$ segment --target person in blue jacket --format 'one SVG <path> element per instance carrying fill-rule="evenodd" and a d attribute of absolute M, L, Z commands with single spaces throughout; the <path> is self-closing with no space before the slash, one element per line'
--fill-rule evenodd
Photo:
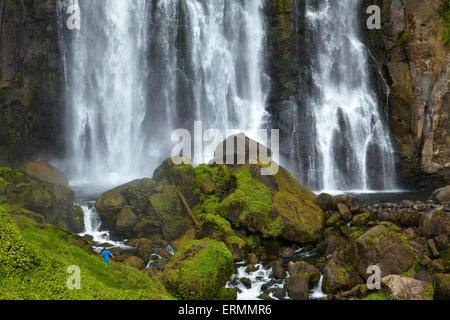
<path fill-rule="evenodd" d="M 108 266 L 108 263 L 111 257 L 114 258 L 114 257 L 110 251 L 105 248 L 104 248 L 101 254 L 101 256 L 102 256 L 104 260 L 105 266 Z"/>

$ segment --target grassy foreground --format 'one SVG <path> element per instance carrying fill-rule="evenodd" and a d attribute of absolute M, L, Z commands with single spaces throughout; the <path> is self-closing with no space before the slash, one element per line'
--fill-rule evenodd
<path fill-rule="evenodd" d="M 0 206 L 0 300 L 19 299 L 44 300 L 162 300 L 173 299 L 159 280 L 151 278 L 140 271 L 129 266 L 111 261 L 109 267 L 105 267 L 101 258 L 86 251 L 70 244 L 64 239 L 67 234 L 53 227 L 39 228 L 35 220 L 22 216 L 17 217 L 17 224 L 12 220 L 5 207 Z M 70 290 L 67 285 L 67 281 L 73 274 L 67 272 L 68 268 L 73 265 L 78 266 L 81 272 L 81 289 Z"/>

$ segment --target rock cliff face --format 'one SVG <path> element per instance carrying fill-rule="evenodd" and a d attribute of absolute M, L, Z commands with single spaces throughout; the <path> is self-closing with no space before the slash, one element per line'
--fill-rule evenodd
<path fill-rule="evenodd" d="M 44 158 L 58 154 L 62 147 L 63 112 L 61 79 L 62 71 L 58 41 L 56 5 L 57 0 L 1 0 L 0 5 L 0 163 L 16 163 L 38 156 Z"/>
<path fill-rule="evenodd" d="M 378 31 L 366 31 L 369 47 L 381 67 L 385 78 L 391 89 L 390 100 L 384 99 L 385 109 L 388 113 L 390 127 L 401 149 L 404 171 L 404 181 L 414 182 L 419 179 L 425 181 L 436 183 L 450 177 L 450 164 L 449 160 L 450 148 L 450 129 L 448 119 L 450 104 L 449 85 L 449 65 L 450 61 L 449 47 L 444 44 L 443 38 L 445 23 L 440 9 L 446 1 L 438 0 L 423 1 L 419 0 L 389 0 L 374 2 L 382 8 L 382 16 L 383 22 L 382 29 Z M 374 1 L 365 1 L 364 10 Z M 378 78 L 378 88 L 382 88 L 382 81 Z M 421 176 L 418 172 L 427 174 Z"/>

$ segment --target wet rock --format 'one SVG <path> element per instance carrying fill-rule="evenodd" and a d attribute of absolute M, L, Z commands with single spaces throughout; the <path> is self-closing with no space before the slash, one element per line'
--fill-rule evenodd
<path fill-rule="evenodd" d="M 280 300 L 285 298 L 287 295 L 287 290 L 283 288 L 271 288 L 267 290 L 267 293 L 272 295 L 275 298 Z"/>
<path fill-rule="evenodd" d="M 238 280 L 248 289 L 251 289 L 252 288 L 252 284 L 250 279 L 248 278 L 242 278 Z"/>
<path fill-rule="evenodd" d="M 383 278 L 382 281 L 382 289 L 388 298 L 392 300 L 433 300 L 433 288 L 431 284 L 426 282 L 402 276 L 398 275 L 390 275 Z"/>
<path fill-rule="evenodd" d="M 271 263 L 272 270 L 273 272 L 273 276 L 277 279 L 282 279 L 285 277 L 285 273 L 286 271 L 281 260 L 276 260 Z"/>
<path fill-rule="evenodd" d="M 296 274 L 303 273 L 308 275 L 309 277 L 309 282 L 310 286 L 311 286 L 318 282 L 320 278 L 320 271 L 314 266 L 304 261 L 299 261 L 297 262 L 290 262 L 288 266 L 289 273 L 291 276 Z"/>
<path fill-rule="evenodd" d="M 299 273 L 287 279 L 286 286 L 288 293 L 288 294 L 292 299 L 297 300 L 308 300 L 309 298 L 309 275 L 303 273 Z"/>
<path fill-rule="evenodd" d="M 252 264 L 251 264 L 249 265 L 248 265 L 245 271 L 247 272 L 245 273 L 251 274 L 249 273 L 253 273 L 259 270 L 261 268 L 258 266 L 256 266 Z"/>

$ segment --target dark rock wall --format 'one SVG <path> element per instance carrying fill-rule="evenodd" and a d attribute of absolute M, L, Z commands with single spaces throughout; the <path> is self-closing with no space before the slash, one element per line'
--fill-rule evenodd
<path fill-rule="evenodd" d="M 56 6 L 57 0 L 0 0 L 0 163 L 17 164 L 25 160 L 39 157 L 44 159 L 59 155 L 63 147 L 63 105 L 62 100 L 63 92 L 61 84 L 62 66 L 60 59 L 58 40 Z"/>
<path fill-rule="evenodd" d="M 384 77 L 390 88 L 390 97 L 383 100 L 384 109 L 388 116 L 389 124 L 399 148 L 402 160 L 402 183 L 411 185 L 443 183 L 450 178 L 450 132 L 448 117 L 450 105 L 449 94 L 449 47 L 444 45 L 442 38 L 444 30 L 444 22 L 439 12 L 442 0 L 375 0 L 364 0 L 364 10 L 371 4 L 378 4 L 382 10 L 382 29 L 377 31 L 366 30 L 367 44 L 381 69 Z M 383 81 L 376 76 L 378 90 L 382 91 Z M 365 12 L 360 12 L 363 18 Z"/>

